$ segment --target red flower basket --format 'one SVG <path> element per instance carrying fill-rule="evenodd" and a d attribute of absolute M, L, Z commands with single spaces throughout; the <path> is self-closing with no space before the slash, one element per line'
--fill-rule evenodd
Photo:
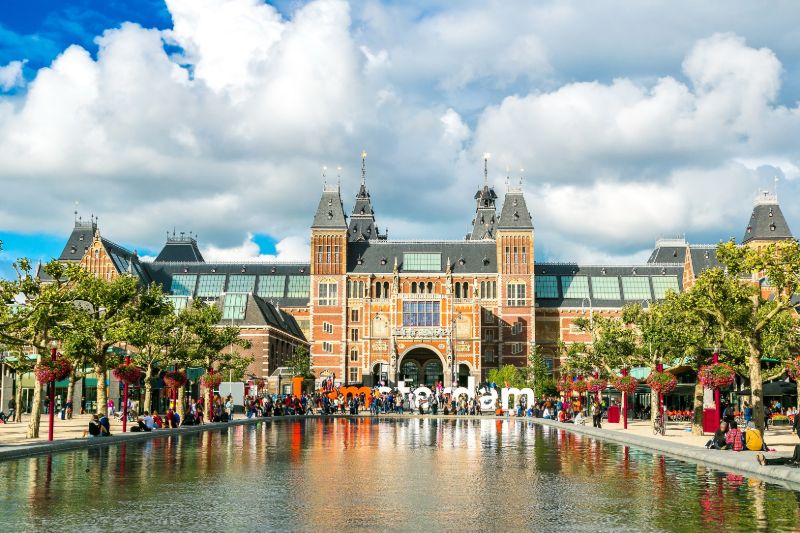
<path fill-rule="evenodd" d="M 170 371 L 165 373 L 163 378 L 165 383 L 167 387 L 175 389 L 184 386 L 187 381 L 187 377 L 185 371 Z"/>
<path fill-rule="evenodd" d="M 697 374 L 698 380 L 702 383 L 705 388 L 716 389 L 728 386 L 735 382 L 735 372 L 729 365 L 722 363 L 716 363 L 700 367 Z"/>
<path fill-rule="evenodd" d="M 117 366 L 112 372 L 115 378 L 121 382 L 129 385 L 138 384 L 140 381 L 143 374 L 142 370 L 138 367 L 132 364 L 126 364 L 124 363 Z"/>
<path fill-rule="evenodd" d="M 646 382 L 655 393 L 665 394 L 670 392 L 676 388 L 677 384 L 677 378 L 672 374 L 668 372 L 651 372 L 646 381 Z"/>
<path fill-rule="evenodd" d="M 589 384 L 588 381 L 582 378 L 579 378 L 572 382 L 572 390 L 579 393 L 587 392 Z"/>
<path fill-rule="evenodd" d="M 69 376 L 72 370 L 72 365 L 67 359 L 60 357 L 55 360 L 49 359 L 44 359 L 34 367 L 34 371 L 37 381 L 41 384 L 62 380 Z"/>
<path fill-rule="evenodd" d="M 257 388 L 257 389 L 261 389 L 265 387 L 266 386 L 266 382 L 264 379 L 258 378 L 260 379 L 256 379 L 255 384 Z"/>
<path fill-rule="evenodd" d="M 572 390 L 572 383 L 569 381 L 564 380 L 566 381 L 560 381 L 556 383 L 556 388 L 558 392 L 565 394 L 569 394 Z"/>
<path fill-rule="evenodd" d="M 787 371 L 790 377 L 796 381 L 800 381 L 800 357 L 796 357 L 787 363 Z"/>
<path fill-rule="evenodd" d="M 608 385 L 608 381 L 603 378 L 599 378 L 591 377 L 586 379 L 587 385 L 587 390 L 594 393 L 599 392 L 605 390 Z"/>
<path fill-rule="evenodd" d="M 212 389 L 218 387 L 222 381 L 222 374 L 218 373 L 205 373 L 200 379 L 202 384 L 205 388 Z"/>
<path fill-rule="evenodd" d="M 634 393 L 637 388 L 639 384 L 638 380 L 632 376 L 628 375 L 624 376 L 613 376 L 611 379 L 612 386 L 618 390 L 623 393 L 629 394 Z"/>

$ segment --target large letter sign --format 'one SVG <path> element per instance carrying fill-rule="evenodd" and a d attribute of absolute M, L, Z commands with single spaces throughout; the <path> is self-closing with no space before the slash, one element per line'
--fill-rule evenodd
<path fill-rule="evenodd" d="M 515 410 L 513 404 L 509 410 L 509 398 L 512 394 L 515 398 L 515 401 L 518 402 L 521 396 L 526 396 L 526 405 L 532 405 L 535 399 L 533 390 L 530 388 L 517 389 L 516 387 L 506 387 L 501 390 L 501 407 L 503 411 Z"/>

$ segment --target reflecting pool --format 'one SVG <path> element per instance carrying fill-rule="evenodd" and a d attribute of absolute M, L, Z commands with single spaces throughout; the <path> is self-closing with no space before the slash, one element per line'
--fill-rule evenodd
<path fill-rule="evenodd" d="M 331 531 L 364 528 L 375 530 L 689 531 L 738 530 L 797 531 L 800 527 L 800 492 L 524 421 L 405 419 L 316 419 L 272 420 L 207 432 L 0 463 L 0 513 L 5 531 L 29 530 L 236 531 Z"/>

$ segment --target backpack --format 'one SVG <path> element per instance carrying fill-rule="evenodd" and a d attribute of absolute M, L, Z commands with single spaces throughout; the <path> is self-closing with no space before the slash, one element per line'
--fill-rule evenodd
<path fill-rule="evenodd" d="M 763 440 L 759 431 L 751 429 L 745 432 L 745 444 L 747 449 L 753 451 L 761 451 L 763 448 Z"/>

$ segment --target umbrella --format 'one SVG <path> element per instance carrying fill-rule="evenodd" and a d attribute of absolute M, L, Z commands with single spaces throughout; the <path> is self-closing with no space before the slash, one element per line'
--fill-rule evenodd
<path fill-rule="evenodd" d="M 784 381 L 776 381 L 774 382 L 766 383 L 763 387 L 763 396 L 789 396 L 797 394 L 797 384 Z M 751 394 L 751 389 L 747 389 L 737 392 L 737 395 L 742 396 Z"/>

